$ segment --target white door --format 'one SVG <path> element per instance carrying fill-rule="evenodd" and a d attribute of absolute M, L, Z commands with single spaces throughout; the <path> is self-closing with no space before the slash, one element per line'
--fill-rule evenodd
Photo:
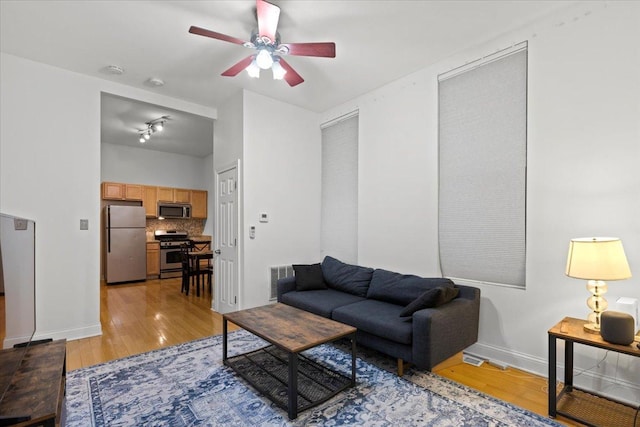
<path fill-rule="evenodd" d="M 216 209 L 217 213 L 215 238 L 216 244 L 215 285 L 215 300 L 214 309 L 221 313 L 236 311 L 238 307 L 238 273 L 239 269 L 237 244 L 238 232 L 238 193 L 237 188 L 238 168 L 235 166 L 216 173 L 217 197 Z"/>

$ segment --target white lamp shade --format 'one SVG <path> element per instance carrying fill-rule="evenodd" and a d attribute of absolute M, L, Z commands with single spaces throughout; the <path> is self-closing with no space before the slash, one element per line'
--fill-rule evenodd
<path fill-rule="evenodd" d="M 287 71 L 283 68 L 279 61 L 277 61 L 273 63 L 272 68 L 273 79 L 278 80 L 282 80 L 284 77 Z"/>
<path fill-rule="evenodd" d="M 249 66 L 245 69 L 250 77 L 255 78 L 259 78 L 260 74 L 260 69 L 256 63 L 256 59 L 253 59 Z"/>
<path fill-rule="evenodd" d="M 631 273 L 623 247 L 621 240 L 617 238 L 603 237 L 591 237 L 589 238 L 582 238 L 572 239 L 570 243 L 566 268 L 566 275 L 570 277 L 588 280 L 597 280 L 606 281 L 627 279 L 631 277 Z"/>
<path fill-rule="evenodd" d="M 262 69 L 270 69 L 273 64 L 273 59 L 270 53 L 265 49 L 261 49 L 263 50 L 260 50 L 255 59 L 256 62 L 258 66 Z"/>

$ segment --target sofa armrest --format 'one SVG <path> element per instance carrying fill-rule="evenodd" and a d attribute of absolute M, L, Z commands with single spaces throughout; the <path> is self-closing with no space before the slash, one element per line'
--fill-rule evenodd
<path fill-rule="evenodd" d="M 413 345 L 412 353 L 413 361 L 419 368 L 431 370 L 434 366 L 464 349 L 477 341 L 479 324 L 480 290 L 476 288 L 464 286 L 458 286 L 461 290 L 461 296 L 439 307 L 420 310 L 413 314 Z"/>
<path fill-rule="evenodd" d="M 287 277 L 277 280 L 277 301 L 281 303 L 281 298 L 283 294 L 288 292 L 295 291 L 296 287 L 295 276 Z"/>

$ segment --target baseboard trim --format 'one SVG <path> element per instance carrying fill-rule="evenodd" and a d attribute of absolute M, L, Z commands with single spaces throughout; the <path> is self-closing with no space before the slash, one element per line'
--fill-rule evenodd
<path fill-rule="evenodd" d="M 103 335 L 100 323 L 95 325 L 79 328 L 56 331 L 36 331 L 33 337 L 33 340 L 44 339 L 50 338 L 54 340 L 62 339 L 73 340 Z"/>
<path fill-rule="evenodd" d="M 619 377 L 614 377 L 591 371 L 582 371 L 590 367 L 574 366 L 574 385 L 588 390 L 592 390 L 603 396 L 615 399 L 632 406 L 638 406 L 637 397 L 640 393 L 640 385 L 624 380 Z M 464 350 L 476 357 L 484 359 L 489 363 L 502 366 L 507 365 L 548 379 L 548 366 L 546 358 L 542 358 L 484 343 L 477 343 Z M 564 377 L 564 365 L 560 361 L 556 366 L 557 378 L 561 382 Z"/>

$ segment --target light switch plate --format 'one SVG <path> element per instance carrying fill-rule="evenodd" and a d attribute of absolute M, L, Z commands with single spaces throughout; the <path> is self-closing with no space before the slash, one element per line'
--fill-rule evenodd
<path fill-rule="evenodd" d="M 88 230 L 88 219 L 80 219 L 80 230 Z"/>
<path fill-rule="evenodd" d="M 264 212 L 259 214 L 261 215 L 260 216 L 259 221 L 262 223 L 267 223 L 269 222 L 268 213 Z"/>

